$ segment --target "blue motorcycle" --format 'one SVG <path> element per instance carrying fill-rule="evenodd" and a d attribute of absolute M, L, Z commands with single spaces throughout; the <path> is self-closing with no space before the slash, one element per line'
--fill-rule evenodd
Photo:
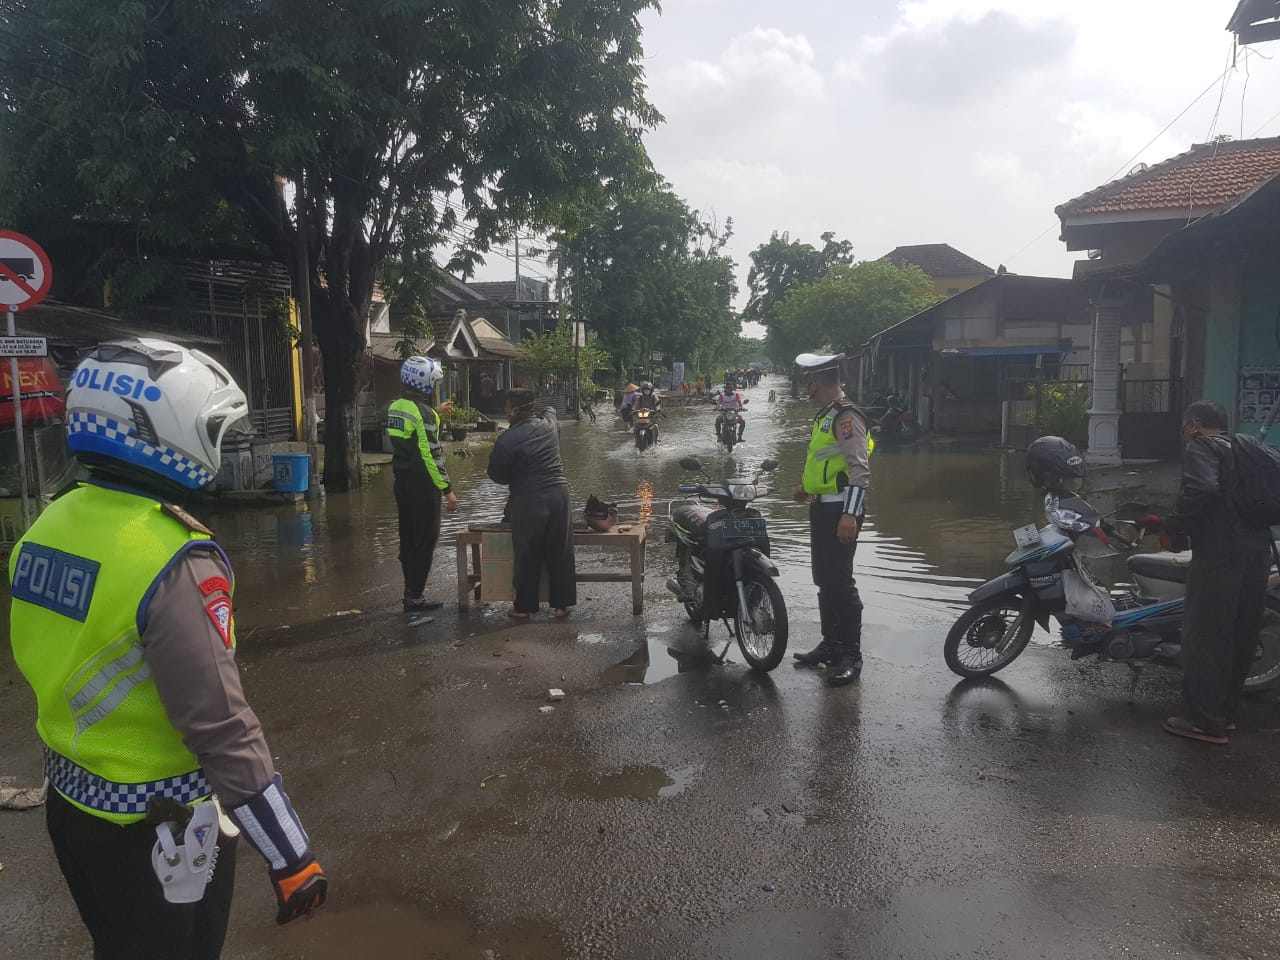
<path fill-rule="evenodd" d="M 1059 624 L 1060 645 L 1075 659 L 1090 656 L 1136 664 L 1149 661 L 1180 668 L 1183 604 L 1191 552 L 1134 554 L 1143 535 L 1156 529 L 1157 518 L 1144 518 L 1145 505 L 1128 503 L 1117 510 L 1138 518 L 1112 521 L 1116 514 L 1104 517 L 1080 496 L 1050 492 L 1045 498 L 1046 527 L 1029 526 L 1014 531 L 1016 548 L 1005 560 L 1012 570 L 982 585 L 969 596 L 970 607 L 953 625 L 943 645 L 947 667 L 964 678 L 991 676 L 1010 664 L 1024 651 L 1037 626 L 1049 632 L 1051 618 Z M 1280 598 L 1269 592 L 1257 653 L 1244 687 L 1248 691 L 1260 691 L 1280 686 Z M 1106 589 L 1091 572 L 1084 545 L 1095 543 L 1110 553 L 1131 553 L 1126 565 L 1133 582 Z"/>

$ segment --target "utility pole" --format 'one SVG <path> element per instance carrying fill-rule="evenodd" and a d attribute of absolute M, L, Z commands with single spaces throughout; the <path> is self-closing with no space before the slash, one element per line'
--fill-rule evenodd
<path fill-rule="evenodd" d="M 317 407 L 315 395 L 314 356 L 308 243 L 306 238 L 304 207 L 304 174 L 300 170 L 296 184 L 295 201 L 299 287 L 296 293 L 299 314 L 303 419 L 303 438 L 306 442 L 309 464 L 308 499 L 318 495 L 318 476 Z"/>

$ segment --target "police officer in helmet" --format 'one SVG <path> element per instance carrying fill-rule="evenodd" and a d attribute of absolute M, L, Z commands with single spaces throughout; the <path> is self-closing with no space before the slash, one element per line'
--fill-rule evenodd
<path fill-rule="evenodd" d="M 220 468 L 220 444 L 228 431 L 247 427 L 248 402 L 227 371 L 206 355 L 164 341 L 138 338 L 100 344 L 76 369 L 65 401 L 68 447 L 89 473 L 88 480 L 51 504 L 16 545 L 10 560 L 12 649 L 16 663 L 35 694 L 48 783 L 47 824 L 57 861 L 94 943 L 95 960 L 215 960 L 222 950 L 232 895 L 238 834 L 265 858 L 281 924 L 309 914 L 326 900 L 327 881 L 275 768 L 258 719 L 246 702 L 236 665 L 230 563 L 209 530 L 175 504 L 212 481 Z"/>
<path fill-rule="evenodd" d="M 389 405 L 387 431 L 393 454 L 394 493 L 397 504 L 401 562 L 404 587 L 402 605 L 404 612 L 411 613 L 437 609 L 443 606 L 442 601 L 428 599 L 423 595 L 441 530 L 442 502 L 451 513 L 458 509 L 458 499 L 451 486 L 441 434 L 443 427 L 441 414 L 452 412 L 452 403 L 432 408 L 431 401 L 438 393 L 445 374 L 442 366 L 430 357 L 412 356 L 401 367 L 402 396 Z"/>
<path fill-rule="evenodd" d="M 861 671 L 862 604 L 853 575 L 853 559 L 863 520 L 870 481 L 869 457 L 874 444 L 868 433 L 866 417 L 843 393 L 840 370 L 843 355 L 829 356 L 801 354 L 795 363 L 805 377 L 809 399 L 820 409 L 815 418 L 801 486 L 795 490 L 796 502 L 809 502 L 812 576 L 818 592 L 822 640 L 813 650 L 793 656 L 803 666 L 829 665 L 828 683 L 836 687 L 857 681 Z"/>

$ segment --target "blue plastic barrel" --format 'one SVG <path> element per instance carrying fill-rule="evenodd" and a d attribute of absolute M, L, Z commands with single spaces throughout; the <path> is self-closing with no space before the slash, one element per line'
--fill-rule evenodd
<path fill-rule="evenodd" d="M 279 492 L 295 492 L 302 493 L 308 491 L 309 473 L 309 454 L 305 453 L 282 453 L 273 455 L 273 465 L 275 480 L 275 489 Z"/>

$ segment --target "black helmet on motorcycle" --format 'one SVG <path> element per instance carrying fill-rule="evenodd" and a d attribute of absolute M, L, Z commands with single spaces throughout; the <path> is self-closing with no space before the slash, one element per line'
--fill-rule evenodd
<path fill-rule="evenodd" d="M 1034 441 L 1026 451 L 1026 471 L 1029 480 L 1034 487 L 1051 492 L 1078 492 L 1086 475 L 1086 467 L 1084 459 L 1075 445 L 1061 437 L 1047 436 Z"/>
<path fill-rule="evenodd" d="M 640 387 L 641 392 L 647 395 L 653 393 L 654 387 L 652 383 L 648 381 L 643 381 Z"/>

